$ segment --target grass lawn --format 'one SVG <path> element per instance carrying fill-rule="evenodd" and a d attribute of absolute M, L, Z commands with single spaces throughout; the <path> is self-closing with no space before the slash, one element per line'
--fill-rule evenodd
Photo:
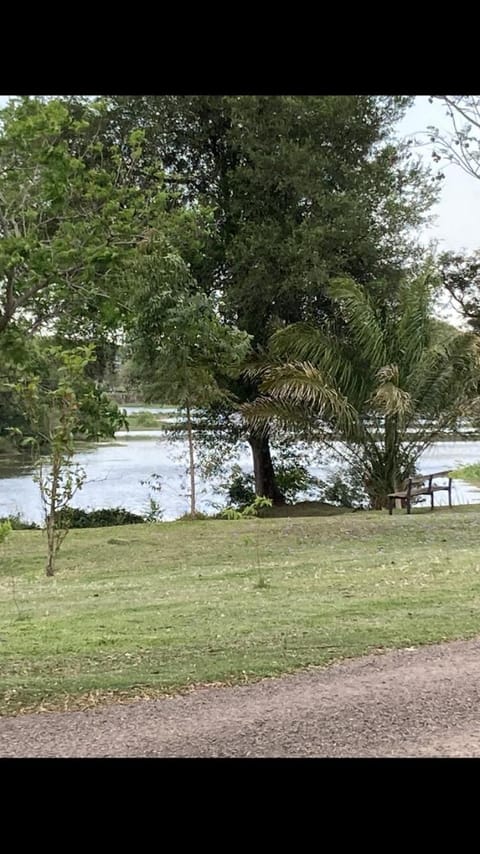
<path fill-rule="evenodd" d="M 244 681 L 387 648 L 410 646 L 480 634 L 480 507 L 474 506 L 413 513 L 357 513 L 323 517 L 165 523 L 70 532 L 61 551 L 56 578 L 44 578 L 44 534 L 22 530 L 11 534 L 0 555 L 0 713 L 5 714 L 43 708 L 83 708 L 106 700 L 158 695 L 199 683 Z"/>
<path fill-rule="evenodd" d="M 454 476 L 462 479 L 466 481 L 471 483 L 476 486 L 480 486 L 480 463 L 474 463 L 458 469 L 454 473 L 453 471 Z"/>

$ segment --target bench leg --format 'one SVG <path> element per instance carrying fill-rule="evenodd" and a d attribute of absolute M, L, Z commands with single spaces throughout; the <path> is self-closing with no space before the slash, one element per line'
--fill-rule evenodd
<path fill-rule="evenodd" d="M 449 507 L 451 507 L 452 506 L 451 495 L 452 482 L 450 478 L 449 480 L 448 491 L 448 495 Z"/>
<path fill-rule="evenodd" d="M 407 508 L 407 514 L 410 515 L 411 513 L 411 502 L 410 498 L 407 498 L 406 502 Z"/>
<path fill-rule="evenodd" d="M 434 494 L 432 491 L 431 496 L 431 511 L 435 510 L 434 509 Z"/>

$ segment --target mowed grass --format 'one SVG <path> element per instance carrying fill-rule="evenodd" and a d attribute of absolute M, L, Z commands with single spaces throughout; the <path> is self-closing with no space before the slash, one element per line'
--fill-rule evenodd
<path fill-rule="evenodd" d="M 406 514 L 360 513 L 329 517 L 180 522 L 70 532 L 59 557 L 58 573 L 52 580 L 44 577 L 44 535 L 40 532 L 13 532 L 0 555 L 0 710 L 3 715 L 38 709 L 82 708 L 106 701 L 163 694 L 201 683 L 246 681 L 387 648 L 411 646 L 480 634 L 480 508 L 473 507 Z"/>
<path fill-rule="evenodd" d="M 456 470 L 453 474 L 457 477 L 467 481 L 478 486 L 480 483 L 480 463 L 474 463 L 469 465 L 462 467 Z"/>

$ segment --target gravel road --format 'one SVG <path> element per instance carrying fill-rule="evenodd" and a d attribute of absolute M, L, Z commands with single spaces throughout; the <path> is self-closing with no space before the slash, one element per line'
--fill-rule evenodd
<path fill-rule="evenodd" d="M 169 699 L 147 700 L 77 712 L 47 713 L 0 718 L 0 757 L 390 757 L 421 756 L 480 757 L 480 639 L 389 652 L 241 686 L 201 688 Z"/>

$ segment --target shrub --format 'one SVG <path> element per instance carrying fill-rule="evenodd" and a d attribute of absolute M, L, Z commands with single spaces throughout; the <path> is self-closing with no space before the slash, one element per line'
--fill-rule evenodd
<path fill-rule="evenodd" d="M 107 527 L 136 524 L 140 524 L 145 522 L 144 517 L 133 513 L 123 508 L 105 508 L 96 510 L 88 511 L 79 508 L 67 507 L 58 514 L 57 523 L 59 527 L 65 526 L 71 528 L 88 528 Z"/>
<path fill-rule="evenodd" d="M 225 508 L 217 514 L 216 519 L 237 520 L 245 518 L 261 516 L 261 510 L 273 507 L 272 506 L 272 500 L 268 498 L 258 496 L 249 504 L 240 511 L 230 506 Z"/>
<path fill-rule="evenodd" d="M 4 542 L 11 531 L 12 529 L 9 521 L 3 521 L 1 522 L 0 523 L 0 544 Z"/>
<path fill-rule="evenodd" d="M 130 426 L 135 427 L 156 428 L 160 427 L 158 415 L 148 411 L 142 411 L 137 413 L 132 413 L 128 418 Z"/>
<path fill-rule="evenodd" d="M 176 521 L 198 521 L 207 520 L 211 517 L 206 514 L 199 511 L 196 511 L 193 517 L 190 512 L 185 513 L 181 516 L 176 519 Z"/>
<path fill-rule="evenodd" d="M 275 475 L 277 484 L 280 490 L 285 496 L 287 502 L 294 502 L 299 493 L 306 492 L 314 486 L 318 485 L 317 479 L 309 473 L 306 467 L 297 463 L 280 463 L 275 465 Z M 232 467 L 231 478 L 228 484 L 224 484 L 230 504 L 238 508 L 251 505 L 256 499 L 253 474 L 245 474 L 238 464 Z"/>
<path fill-rule="evenodd" d="M 22 518 L 19 514 L 4 517 L 0 517 L 0 525 L 5 523 L 9 523 L 12 530 L 39 530 L 41 526 L 33 522 L 28 522 Z"/>
<path fill-rule="evenodd" d="M 241 507 L 251 504 L 255 498 L 254 479 L 253 475 L 244 473 L 239 465 L 234 465 L 231 472 L 232 476 L 230 482 L 226 485 L 228 498 L 231 504 L 237 507 Z"/>

